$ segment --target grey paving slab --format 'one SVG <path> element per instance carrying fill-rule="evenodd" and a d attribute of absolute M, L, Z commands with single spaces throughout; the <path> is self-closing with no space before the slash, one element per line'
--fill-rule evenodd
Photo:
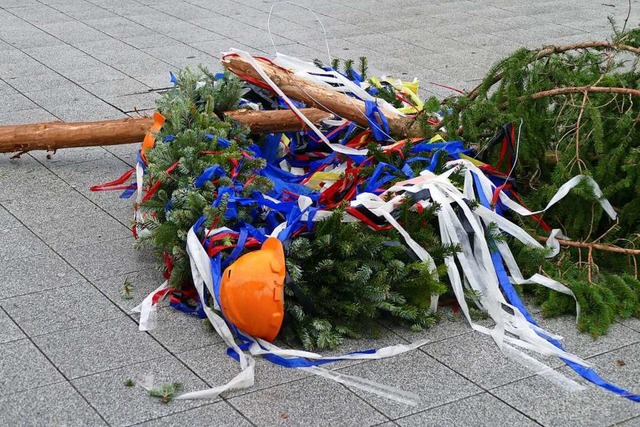
<path fill-rule="evenodd" d="M 135 272 L 92 281 L 92 283 L 112 301 L 115 305 L 128 312 L 142 302 L 144 298 L 163 283 L 164 279 L 160 273 L 154 268 Z M 133 294 L 133 298 L 129 299 L 122 299 L 120 291 L 126 280 L 134 286 Z M 168 303 L 160 303 L 162 307 Z M 189 333 L 185 331 L 182 333 Z"/>
<path fill-rule="evenodd" d="M 22 225 L 18 220 L 5 209 L 0 205 L 0 232 L 4 233 L 13 228 L 21 227 Z"/>
<path fill-rule="evenodd" d="M 82 246 L 60 248 L 59 252 L 66 260 L 86 277 L 90 280 L 93 280 L 130 273 L 146 269 L 154 266 L 154 262 L 149 260 L 149 257 L 137 250 L 133 246 L 133 239 L 128 237 L 119 239 L 106 241 L 98 244 L 88 243 Z"/>
<path fill-rule="evenodd" d="M 211 326 L 207 326 L 208 320 L 199 318 L 195 316 L 181 312 L 170 307 L 158 310 L 157 318 L 157 327 L 149 333 L 172 353 L 180 353 L 195 349 L 207 347 L 223 341 Z M 135 299 L 139 302 L 147 295 L 138 295 Z"/>
<path fill-rule="evenodd" d="M 211 425 L 220 426 L 248 427 L 253 425 L 226 402 L 215 403 L 166 416 L 139 424 L 140 427 L 179 427 L 189 425 L 202 423 L 204 420 Z"/>
<path fill-rule="evenodd" d="M 2 364 L 0 364 L 0 396 L 5 397 L 18 392 L 58 382 L 65 380 L 52 363 L 27 339 L 23 339 L 16 341 L 8 342 L 0 345 L 0 360 L 2 360 Z"/>
<path fill-rule="evenodd" d="M 31 256 L 37 257 L 49 251 L 49 247 L 35 235 L 25 227 L 17 227 L 9 229 L 0 229 L 0 241 L 3 243 L 0 246 L 0 257 L 3 261 L 10 262 L 15 259 Z"/>
<path fill-rule="evenodd" d="M 112 105 L 116 106 L 119 109 L 126 112 L 132 112 L 155 108 L 156 100 L 162 96 L 156 92 L 146 92 L 144 93 L 130 94 L 113 97 L 107 97 L 105 100 Z"/>
<path fill-rule="evenodd" d="M 5 79 L 12 87 L 21 92 L 25 92 L 40 91 L 68 83 L 68 79 L 53 70 L 48 69 L 41 73 L 29 75 L 20 75 L 15 77 L 7 78 Z"/>
<path fill-rule="evenodd" d="M 36 258 L 32 255 L 14 260 L 10 263 L 4 263 L 0 268 L 2 279 L 0 286 L 0 299 L 37 292 L 44 290 L 68 286 L 75 283 L 83 282 L 84 278 L 58 255 L 52 251 L 47 251 Z"/>
<path fill-rule="evenodd" d="M 635 403 L 619 397 L 588 384 L 586 390 L 572 393 L 553 385 L 537 375 L 517 382 L 506 385 L 491 391 L 497 397 L 543 425 L 584 426 L 595 426 L 610 425 L 619 421 L 623 421 L 640 413 L 640 407 Z M 569 374 L 571 378 L 578 379 L 575 375 Z M 563 370 L 563 374 L 569 373 Z"/>
<path fill-rule="evenodd" d="M 233 398 L 227 401 L 254 423 L 260 425 L 293 425 L 316 426 L 328 425 L 335 426 L 343 426 L 352 425 L 355 419 L 360 426 L 371 426 L 387 421 L 385 417 L 344 388 L 334 382 L 312 377 Z"/>
<path fill-rule="evenodd" d="M 12 341 L 20 340 L 27 337 L 20 329 L 16 323 L 2 310 L 0 310 L 0 344 L 3 344 Z"/>
<path fill-rule="evenodd" d="M 152 397 L 138 384 L 148 376 L 153 376 L 154 384 L 158 386 L 167 383 L 178 382 L 182 384 L 185 392 L 195 391 L 206 389 L 207 385 L 177 360 L 171 356 L 166 356 L 140 363 L 136 360 L 132 360 L 119 368 L 73 380 L 73 384 L 78 390 L 111 426 L 121 426 L 134 424 L 184 411 L 211 403 L 211 400 L 175 400 L 169 403 L 163 403 L 157 398 Z M 137 384 L 133 387 L 126 387 L 125 382 L 130 379 Z M 200 419 L 201 425 L 205 421 Z"/>
<path fill-rule="evenodd" d="M 420 400 L 416 406 L 408 405 L 358 390 L 352 390 L 374 407 L 390 418 L 395 419 L 479 393 L 481 389 L 452 370 L 448 368 L 419 350 L 406 353 L 387 359 L 370 361 L 343 369 L 339 371 L 347 374 L 356 376 L 418 394 Z"/>
<path fill-rule="evenodd" d="M 80 43 L 82 42 L 99 40 L 108 37 L 103 33 L 81 22 L 75 21 L 69 21 L 71 22 L 55 23 L 41 25 L 39 28 L 43 31 L 67 43 Z"/>
<path fill-rule="evenodd" d="M 95 65 L 79 68 L 65 70 L 61 70 L 61 75 L 67 78 L 77 84 L 83 85 L 88 91 L 88 88 L 84 86 L 93 83 L 114 80 L 119 80 L 126 79 L 128 76 L 113 67 L 96 62 Z"/>
<path fill-rule="evenodd" d="M 71 328 L 79 328 L 94 323 L 126 315 L 101 294 L 89 283 L 85 282 L 62 288 L 43 291 L 33 294 L 11 298 L 0 301 L 0 305 L 29 336 L 36 336 Z"/>
<path fill-rule="evenodd" d="M 502 354 L 492 338 L 478 333 L 470 333 L 461 335 L 435 343 L 424 346 L 422 350 L 450 368 L 460 373 L 473 382 L 485 388 L 492 388 L 530 376 L 532 372 Z M 465 349 L 464 358 L 460 355 L 461 349 Z"/>
<path fill-rule="evenodd" d="M 540 319 L 539 323 L 541 327 L 549 331 L 557 334 L 563 337 L 562 343 L 568 351 L 578 355 L 584 358 L 588 358 L 634 343 L 640 342 L 640 336 L 638 332 L 620 324 L 612 324 L 606 335 L 594 338 L 587 334 L 579 332 L 575 326 L 575 318 L 571 317 L 561 317 L 550 319 Z"/>
<path fill-rule="evenodd" d="M 95 213 L 87 215 L 78 216 L 68 221 L 47 221 L 34 223 L 30 224 L 30 229 L 55 250 L 61 250 L 66 247 L 72 247 L 84 245 L 88 242 L 98 245 L 108 241 L 117 239 L 132 238 L 131 230 L 106 213 L 101 211 L 96 211 Z"/>
<path fill-rule="evenodd" d="M 640 344 L 632 344 L 588 359 L 588 362 L 593 365 L 597 372 L 605 379 L 633 393 L 640 394 L 640 388 L 638 387 L 640 383 Z"/>
<path fill-rule="evenodd" d="M 3 206 L 27 225 L 37 222 L 41 222 L 45 218 L 52 220 L 63 220 L 66 218 L 71 218 L 80 212 L 84 214 L 89 214 L 99 210 L 100 208 L 68 186 L 63 183 L 59 189 L 41 193 L 31 193 L 29 198 L 23 197 L 19 198 L 5 199 L 3 202 Z"/>
<path fill-rule="evenodd" d="M 166 351 L 146 333 L 138 331 L 137 326 L 130 318 L 122 316 L 118 318 L 81 327 L 59 331 L 33 338 L 38 346 L 61 371 L 68 378 L 76 378 L 129 365 L 137 362 L 148 361 L 166 355 Z"/>
<path fill-rule="evenodd" d="M 149 86 L 143 84 L 127 76 L 121 78 L 109 80 L 99 80 L 93 83 L 83 85 L 87 90 L 99 97 L 105 99 L 126 95 L 146 93 L 150 90 Z"/>
<path fill-rule="evenodd" d="M 46 24 L 74 21 L 74 18 L 68 16 L 55 10 L 55 9 L 45 5 L 40 4 L 40 5 L 17 7 L 11 9 L 10 13 L 27 21 L 36 26 Z"/>
<path fill-rule="evenodd" d="M 0 413 L 0 424 L 8 426 L 33 426 L 37 425 L 76 426 L 107 426 L 105 422 L 73 388 L 69 383 L 65 381 L 11 395 L 0 399 L 0 405 L 3 409 Z"/>
<path fill-rule="evenodd" d="M 236 376 L 240 371 L 239 364 L 225 353 L 227 347 L 223 342 L 216 344 L 179 353 L 178 357 L 195 372 L 213 386 L 223 385 Z M 255 385 L 249 389 L 237 390 L 224 395 L 228 397 L 253 393 L 259 390 L 270 389 L 275 386 L 288 383 L 309 376 L 306 372 L 295 369 L 283 368 L 258 357 L 255 361 Z"/>
<path fill-rule="evenodd" d="M 404 427 L 417 426 L 460 427 L 466 426 L 471 427 L 488 427 L 500 425 L 514 425 L 531 427 L 540 425 L 488 393 L 482 393 L 453 403 L 396 420 L 397 424 Z"/>

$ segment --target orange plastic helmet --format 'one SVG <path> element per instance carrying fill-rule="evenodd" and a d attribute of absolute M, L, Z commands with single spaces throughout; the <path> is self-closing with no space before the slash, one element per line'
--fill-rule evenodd
<path fill-rule="evenodd" d="M 222 311 L 225 317 L 242 331 L 256 337 L 271 341 L 278 335 L 284 316 L 284 286 L 286 271 L 284 252 L 282 244 L 277 238 L 269 237 L 263 244 L 260 250 L 253 251 L 242 256 L 225 269 L 221 282 L 220 299 Z"/>

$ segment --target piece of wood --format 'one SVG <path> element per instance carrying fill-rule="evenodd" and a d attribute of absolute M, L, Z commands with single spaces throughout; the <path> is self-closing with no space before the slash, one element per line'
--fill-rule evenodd
<path fill-rule="evenodd" d="M 153 122 L 153 118 L 147 117 L 103 121 L 70 123 L 57 122 L 22 125 L 0 126 L 0 153 L 23 153 L 34 150 L 42 150 L 53 151 L 64 148 L 116 145 L 140 142 Z M 252 110 L 235 110 L 224 113 L 229 117 L 243 124 L 248 125 L 252 132 L 260 133 L 298 131 L 303 129 L 303 125 L 294 113 L 289 110 L 256 111 Z M 312 122 L 317 123 L 332 116 L 330 113 L 313 108 L 307 108 L 302 111 Z"/>
<path fill-rule="evenodd" d="M 338 92 L 330 90 L 320 85 L 304 79 L 277 65 L 265 60 L 256 58 L 256 60 L 268 76 L 288 97 L 311 106 L 333 113 L 347 120 L 352 121 L 364 127 L 370 127 L 365 114 L 365 106 L 364 102 Z M 424 132 L 417 121 L 411 118 L 384 111 L 384 114 L 388 122 L 391 135 L 400 138 L 420 137 L 424 136 Z M 250 63 L 237 56 L 229 55 L 223 59 L 222 63 L 230 71 L 242 79 L 248 78 L 262 82 L 266 84 L 259 74 Z"/>
<path fill-rule="evenodd" d="M 640 250 L 636 249 L 621 248 L 621 247 L 604 244 L 585 242 L 573 241 L 562 239 L 556 239 L 560 245 L 564 246 L 568 246 L 580 248 L 593 249 L 602 251 L 619 253 L 621 254 L 635 256 L 640 255 Z M 536 236 L 536 239 L 541 242 L 546 242 L 548 237 L 541 236 Z"/>

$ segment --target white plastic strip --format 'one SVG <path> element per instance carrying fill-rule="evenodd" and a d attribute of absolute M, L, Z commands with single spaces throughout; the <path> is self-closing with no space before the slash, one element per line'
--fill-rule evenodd
<path fill-rule="evenodd" d="M 344 154 L 351 155 L 367 155 L 368 151 L 355 149 L 338 144 L 331 143 L 315 125 L 315 124 L 302 114 L 298 108 L 294 104 L 274 82 L 269 77 L 259 64 L 251 55 L 244 51 L 236 49 L 231 49 L 231 51 L 237 54 L 251 65 L 266 83 L 288 104 L 290 108 L 324 143 L 334 151 Z"/>
<path fill-rule="evenodd" d="M 131 312 L 136 313 L 140 313 L 139 328 L 140 331 L 149 331 L 155 329 L 157 322 L 156 318 L 157 312 L 157 303 L 154 303 L 153 300 L 156 294 L 169 288 L 168 281 L 166 281 L 156 289 L 143 300 L 142 303 L 132 309 Z"/>

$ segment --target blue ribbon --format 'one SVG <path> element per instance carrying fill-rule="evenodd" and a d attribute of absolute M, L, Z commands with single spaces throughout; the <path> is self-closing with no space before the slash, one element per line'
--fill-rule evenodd
<path fill-rule="evenodd" d="M 497 251 L 490 254 L 496 271 L 499 283 L 508 301 L 521 312 L 528 322 L 538 327 L 538 324 L 528 311 L 509 280 L 503 264 L 503 260 L 501 254 Z M 592 383 L 615 394 L 636 402 L 640 402 L 640 395 L 634 394 L 616 385 L 606 381 L 591 368 L 585 367 L 579 364 L 564 358 L 560 358 L 566 365 L 583 378 Z M 472 172 L 478 196 L 482 205 L 490 209 L 490 204 L 481 190 L 479 178 Z M 558 341 L 541 333 L 538 334 L 559 349 L 564 350 L 564 346 Z"/>
<path fill-rule="evenodd" d="M 388 139 L 389 129 L 388 121 L 375 102 L 368 99 L 365 103 L 365 113 L 374 137 L 377 141 L 383 141 Z"/>

